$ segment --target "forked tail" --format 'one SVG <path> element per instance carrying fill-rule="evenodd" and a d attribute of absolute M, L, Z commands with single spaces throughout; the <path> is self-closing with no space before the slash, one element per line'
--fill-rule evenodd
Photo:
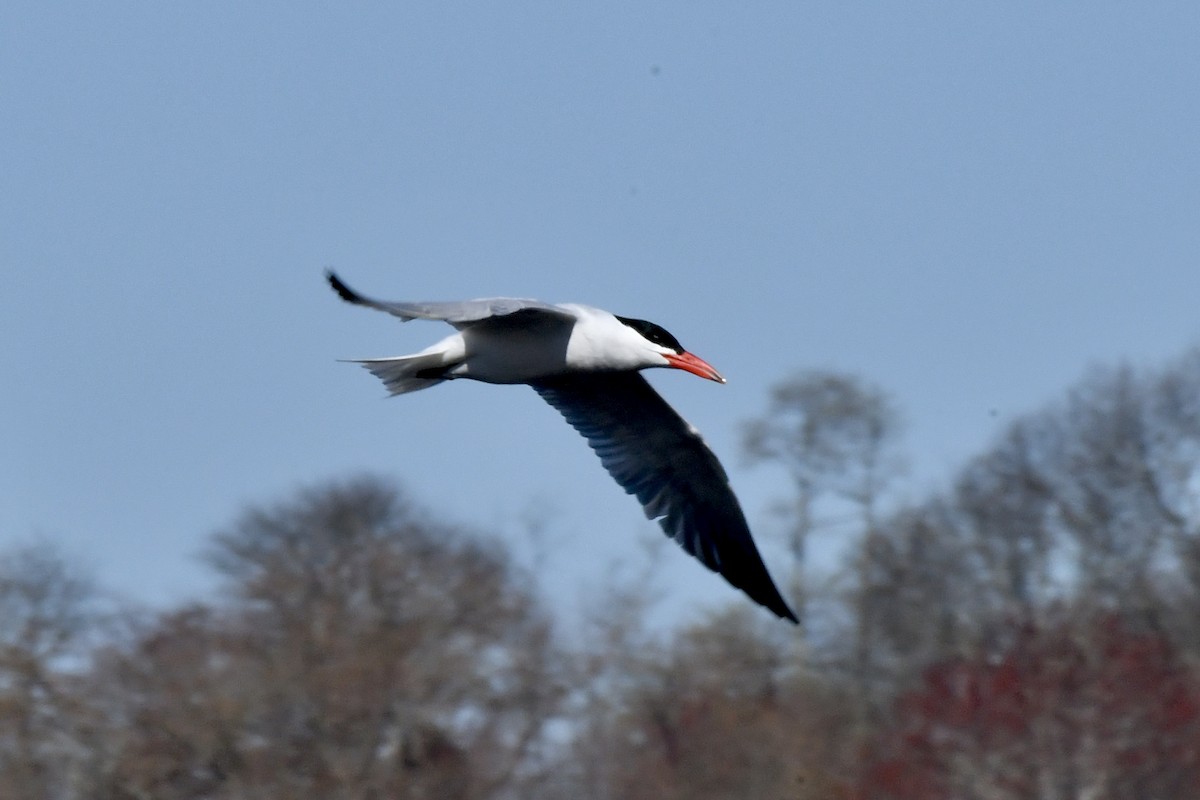
<path fill-rule="evenodd" d="M 403 356 L 374 359 L 355 359 L 350 361 L 361 365 L 382 380 L 392 395 L 405 394 L 434 386 L 447 379 L 446 374 L 451 365 L 445 364 L 445 355 L 442 351 Z"/>

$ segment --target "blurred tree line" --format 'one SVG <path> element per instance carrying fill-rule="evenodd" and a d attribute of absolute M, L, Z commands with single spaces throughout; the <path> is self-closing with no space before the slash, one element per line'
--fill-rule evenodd
<path fill-rule="evenodd" d="M 728 608 L 666 632 L 647 623 L 650 597 L 641 581 L 620 582 L 570 637 L 540 600 L 534 579 L 501 549 L 431 516 L 385 480 L 362 478 L 311 488 L 274 505 L 250 508 L 212 539 L 206 559 L 225 581 L 220 598 L 152 613 L 115 609 L 72 562 L 45 544 L 16 548 L 0 556 L 0 798 L 408 798 L 902 800 L 1137 800 L 1200 795 L 1200 349 L 1158 370 L 1096 369 L 1053 405 L 1009 424 L 989 450 L 965 465 L 944 490 L 914 502 L 896 499 L 903 472 L 898 413 L 883 392 L 852 376 L 810 371 L 775 386 L 762 415 L 744 425 L 746 462 L 784 471 L 789 489 L 782 506 L 791 593 L 804 622 L 797 632 L 731 592 Z M 809 559 L 815 536 L 837 537 L 844 559 L 831 569 Z"/>

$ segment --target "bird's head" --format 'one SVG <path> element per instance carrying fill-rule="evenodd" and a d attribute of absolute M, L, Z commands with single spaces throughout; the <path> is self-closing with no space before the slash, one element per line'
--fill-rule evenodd
<path fill-rule="evenodd" d="M 684 370 L 701 377 L 721 383 L 727 382 L 713 367 L 702 359 L 685 350 L 674 336 L 661 326 L 648 321 L 617 316 L 617 320 L 637 334 L 647 352 L 650 362 L 649 366 L 660 366 Z"/>

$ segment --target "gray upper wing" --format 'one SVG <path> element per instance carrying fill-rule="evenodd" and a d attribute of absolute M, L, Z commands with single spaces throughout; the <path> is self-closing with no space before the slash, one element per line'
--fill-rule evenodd
<path fill-rule="evenodd" d="M 658 519 L 663 530 L 699 561 L 780 617 L 796 622 L 796 617 L 780 595 L 758 553 L 742 511 L 722 466 L 697 432 L 672 409 L 638 372 L 567 375 L 535 382 L 531 386 L 585 437 L 615 481 L 640 501 L 648 518 Z"/>
<path fill-rule="evenodd" d="M 417 319 L 442 320 L 460 329 L 481 321 L 523 312 L 517 317 L 552 317 L 567 321 L 574 319 L 574 315 L 567 310 L 551 304 L 534 300 L 514 298 L 492 298 L 453 302 L 396 302 L 376 300 L 362 295 L 351 289 L 332 270 L 325 273 L 331 286 L 344 301 L 387 312 L 405 321 Z"/>

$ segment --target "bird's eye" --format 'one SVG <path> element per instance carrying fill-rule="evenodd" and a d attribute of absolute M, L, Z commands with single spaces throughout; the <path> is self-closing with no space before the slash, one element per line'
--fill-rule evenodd
<path fill-rule="evenodd" d="M 617 316 L 618 320 L 636 331 L 644 338 L 650 342 L 672 350 L 678 354 L 685 353 L 684 349 L 676 338 L 665 329 L 658 325 L 648 321 Z"/>

